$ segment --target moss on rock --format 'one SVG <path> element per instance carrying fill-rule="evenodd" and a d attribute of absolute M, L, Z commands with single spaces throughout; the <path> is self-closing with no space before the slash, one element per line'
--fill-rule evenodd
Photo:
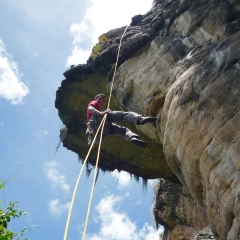
<path fill-rule="evenodd" d="M 121 124 L 125 126 L 140 135 L 141 138 L 148 142 L 148 146 L 145 148 L 140 148 L 125 140 L 124 138 L 115 136 L 107 136 L 106 142 L 102 143 L 99 165 L 100 169 L 112 171 L 116 169 L 126 171 L 138 177 L 142 177 L 144 179 L 152 179 L 162 177 L 170 179 L 176 178 L 166 162 L 162 149 L 162 145 L 152 140 L 137 130 L 134 124 L 126 122 Z M 87 75 L 81 76 L 81 80 L 73 81 L 65 81 L 58 90 L 56 96 L 56 107 L 58 110 L 59 116 L 64 124 L 69 130 L 67 135 L 63 142 L 63 146 L 74 152 L 83 160 L 89 148 L 86 137 L 86 111 L 87 105 L 94 97 L 97 93 L 104 92 L 108 98 L 106 91 L 106 78 L 96 74 L 89 74 Z M 97 150 L 97 146 L 95 146 L 89 157 L 89 162 L 93 165 L 95 165 Z M 113 97 L 110 106 L 111 109 L 116 110 L 124 110 Z"/>

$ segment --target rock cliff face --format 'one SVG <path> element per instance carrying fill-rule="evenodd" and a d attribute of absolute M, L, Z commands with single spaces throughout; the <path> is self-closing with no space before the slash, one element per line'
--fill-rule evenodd
<path fill-rule="evenodd" d="M 126 109 L 157 117 L 157 126 L 127 126 L 140 134 L 148 143 L 147 149 L 140 149 L 117 137 L 109 137 L 104 144 L 99 165 L 102 170 L 124 170 L 145 180 L 159 178 L 154 187 L 155 197 L 154 204 L 152 208 L 157 222 L 165 227 L 164 239 L 206 239 L 213 239 L 212 233 L 216 239 L 240 239 L 240 110 L 240 0 L 155 0 L 151 10 L 144 15 L 135 15 L 123 38 L 113 89 L 112 109 Z M 65 79 L 57 92 L 55 104 L 61 119 L 69 131 L 63 141 L 64 146 L 78 154 L 83 159 L 88 149 L 85 133 L 86 124 L 85 115 L 87 103 L 99 92 L 106 92 L 106 86 L 111 83 L 118 45 L 125 27 L 107 32 L 99 37 L 99 43 L 94 47 L 87 64 L 73 66 L 64 73 Z M 95 157 L 94 152 L 88 161 L 94 166 Z M 207 233 L 195 234 L 206 227 Z"/>

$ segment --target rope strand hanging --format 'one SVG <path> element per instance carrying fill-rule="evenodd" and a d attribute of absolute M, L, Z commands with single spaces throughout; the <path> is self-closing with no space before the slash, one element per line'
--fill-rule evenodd
<path fill-rule="evenodd" d="M 70 206 L 67 220 L 63 240 L 66 240 L 68 232 L 70 220 L 71 219 L 72 209 L 74 204 L 76 193 L 81 177 L 83 170 L 84 167 L 87 161 L 94 144 L 97 136 L 100 129 L 101 128 L 100 140 L 98 148 L 97 158 L 96 162 L 94 178 L 90 197 L 89 201 L 87 214 L 85 224 L 82 240 L 84 240 L 86 236 L 86 234 L 88 223 L 91 206 L 94 189 L 97 175 L 98 165 L 102 140 L 103 131 L 106 118 L 107 114 L 106 116 L 105 114 L 98 128 L 90 147 L 83 164 L 76 182 L 72 198 Z M 122 35 L 119 43 L 118 50 L 115 67 L 109 97 L 107 108 L 108 110 L 109 108 L 112 95 L 112 91 L 115 78 L 119 55 L 121 47 L 122 39 L 125 34 L 127 30 L 128 26 L 127 25 Z"/>
<path fill-rule="evenodd" d="M 93 140 L 91 144 L 88 152 L 84 161 L 76 182 L 73 194 L 69 209 L 68 216 L 65 229 L 64 238 L 62 239 L 66 240 L 67 238 L 68 231 L 69 227 L 70 220 L 72 212 L 72 209 L 74 204 L 76 193 L 81 177 L 84 167 L 87 161 L 94 144 L 99 131 L 101 126 L 102 126 L 103 122 L 103 120 L 100 124 L 98 129 L 97 130 L 96 135 L 95 135 Z"/>

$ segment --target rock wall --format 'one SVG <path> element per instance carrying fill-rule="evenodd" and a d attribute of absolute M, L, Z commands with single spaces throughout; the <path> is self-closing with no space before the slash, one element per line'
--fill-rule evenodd
<path fill-rule="evenodd" d="M 155 198 L 153 209 L 156 220 L 165 227 L 164 239 L 191 239 L 202 229 L 210 229 L 216 239 L 240 239 L 240 163 L 239 159 L 240 153 L 240 80 L 240 0 L 155 0 L 151 10 L 144 15 L 134 16 L 123 40 L 119 62 L 113 88 L 114 102 L 111 109 L 126 109 L 146 115 L 157 116 L 157 126 L 140 127 L 128 126 L 143 135 L 149 143 L 147 148 L 143 150 L 136 156 L 136 149 L 123 141 L 122 153 L 114 148 L 113 138 L 103 150 L 104 156 L 110 161 L 100 161 L 100 168 L 110 170 L 124 170 L 144 179 L 161 178 L 154 188 Z M 82 156 L 88 145 L 83 141 L 85 121 L 82 117 L 86 110 L 86 105 L 99 90 L 105 92 L 106 85 L 111 83 L 113 69 L 116 59 L 116 53 L 120 38 L 125 27 L 107 32 L 99 37 L 99 43 L 95 46 L 87 64 L 74 66 L 64 73 L 65 79 L 57 92 L 55 104 L 61 119 L 68 129 L 68 133 L 63 142 L 64 146 Z M 212 239 L 211 233 L 203 233 L 194 237 L 199 240 L 204 234 Z M 94 165 L 94 156 L 89 161 Z"/>
<path fill-rule="evenodd" d="M 155 196 L 152 208 L 152 212 L 155 217 L 156 221 L 167 229 L 165 233 L 164 239 L 193 239 L 195 235 L 209 224 L 208 217 L 204 208 L 194 201 L 188 190 L 183 186 L 165 179 L 159 179 L 153 186 Z"/>

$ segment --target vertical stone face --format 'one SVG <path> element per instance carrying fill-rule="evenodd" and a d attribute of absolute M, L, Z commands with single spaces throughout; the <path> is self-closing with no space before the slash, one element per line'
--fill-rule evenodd
<path fill-rule="evenodd" d="M 169 102 L 163 110 L 164 126 L 164 150 L 167 160 L 174 171 L 184 185 L 188 186 L 194 199 L 198 201 L 206 208 L 210 222 L 217 234 L 222 239 L 226 239 L 229 231 L 233 232 L 232 228 L 234 219 L 239 218 L 236 214 L 237 204 L 238 200 L 237 193 L 240 186 L 239 159 L 240 149 L 237 147 L 240 143 L 239 137 L 240 107 L 240 84 L 239 80 L 240 66 L 239 60 L 240 54 L 240 33 L 237 33 L 219 45 L 199 64 L 190 68 L 186 73 L 177 79 L 168 92 L 165 102 Z"/>
<path fill-rule="evenodd" d="M 228 21 L 230 12 L 238 12 L 233 10 L 233 6 L 238 6 L 236 2 L 229 5 L 223 1 L 218 2 L 214 1 L 205 2 L 201 5 L 194 1 L 187 11 L 173 21 L 170 30 L 181 35 L 165 37 L 156 37 L 142 54 L 136 55 L 121 65 L 118 71 L 114 94 L 125 107 L 142 109 L 146 113 L 154 113 L 158 118 L 158 136 L 164 145 L 163 149 L 169 164 L 183 185 L 189 192 L 196 203 L 204 207 L 209 218 L 209 222 L 215 235 L 221 239 L 238 239 L 239 199 L 238 195 L 239 183 L 239 120 L 240 100 L 239 96 L 240 87 L 239 82 L 240 60 L 240 33 L 236 31 L 228 37 L 230 25 Z M 172 228 L 173 224 L 170 212 L 169 207 L 161 208 L 162 213 L 156 215 L 157 220 L 168 228 Z M 196 9 L 200 9 L 204 12 L 201 17 Z M 190 27 L 186 28 L 186 19 Z"/>
<path fill-rule="evenodd" d="M 212 239 L 210 240 L 216 239 L 210 228 L 211 227 L 207 227 L 203 229 L 199 232 L 198 233 L 194 238 L 194 240 L 208 240 Z"/>
<path fill-rule="evenodd" d="M 112 170 L 116 169 L 128 171 L 144 178 L 162 178 L 154 190 L 156 195 L 153 209 L 157 221 L 167 228 L 163 239 L 189 239 L 208 224 L 217 239 L 239 239 L 240 230 L 240 160 L 240 80 L 240 0 L 154 0 L 152 9 L 144 15 L 134 16 L 124 38 L 112 93 L 118 102 L 111 105 L 115 109 L 122 109 L 139 112 L 144 115 L 157 116 L 157 126 L 150 125 L 137 127 L 139 132 L 148 136 L 149 148 L 140 152 L 128 146 L 125 141 L 120 143 L 124 151 L 115 148 L 118 140 L 109 141 L 103 148 L 104 157 L 109 161 L 100 161 L 100 168 Z M 98 90 L 105 91 L 106 77 L 110 83 L 119 40 L 125 27 L 104 33 L 95 48 L 87 64 L 75 66 L 64 73 L 66 79 L 57 92 L 56 104 L 60 117 L 69 130 L 63 145 L 80 155 L 89 147 L 82 140 L 85 136 L 85 121 L 81 117 L 86 111 L 82 104 L 86 104 L 96 92 L 96 85 Z M 207 229 L 203 234 L 198 235 L 195 239 L 212 238 Z"/>
<path fill-rule="evenodd" d="M 199 231 L 204 228 L 209 224 L 207 215 L 205 209 L 197 203 L 191 196 L 188 189 L 185 187 L 164 179 L 160 179 L 154 184 L 153 188 L 155 195 L 153 206 L 152 210 L 156 220 L 159 223 L 169 230 L 167 236 L 168 234 L 169 239 L 190 239 L 194 237 L 197 233 Z"/>

